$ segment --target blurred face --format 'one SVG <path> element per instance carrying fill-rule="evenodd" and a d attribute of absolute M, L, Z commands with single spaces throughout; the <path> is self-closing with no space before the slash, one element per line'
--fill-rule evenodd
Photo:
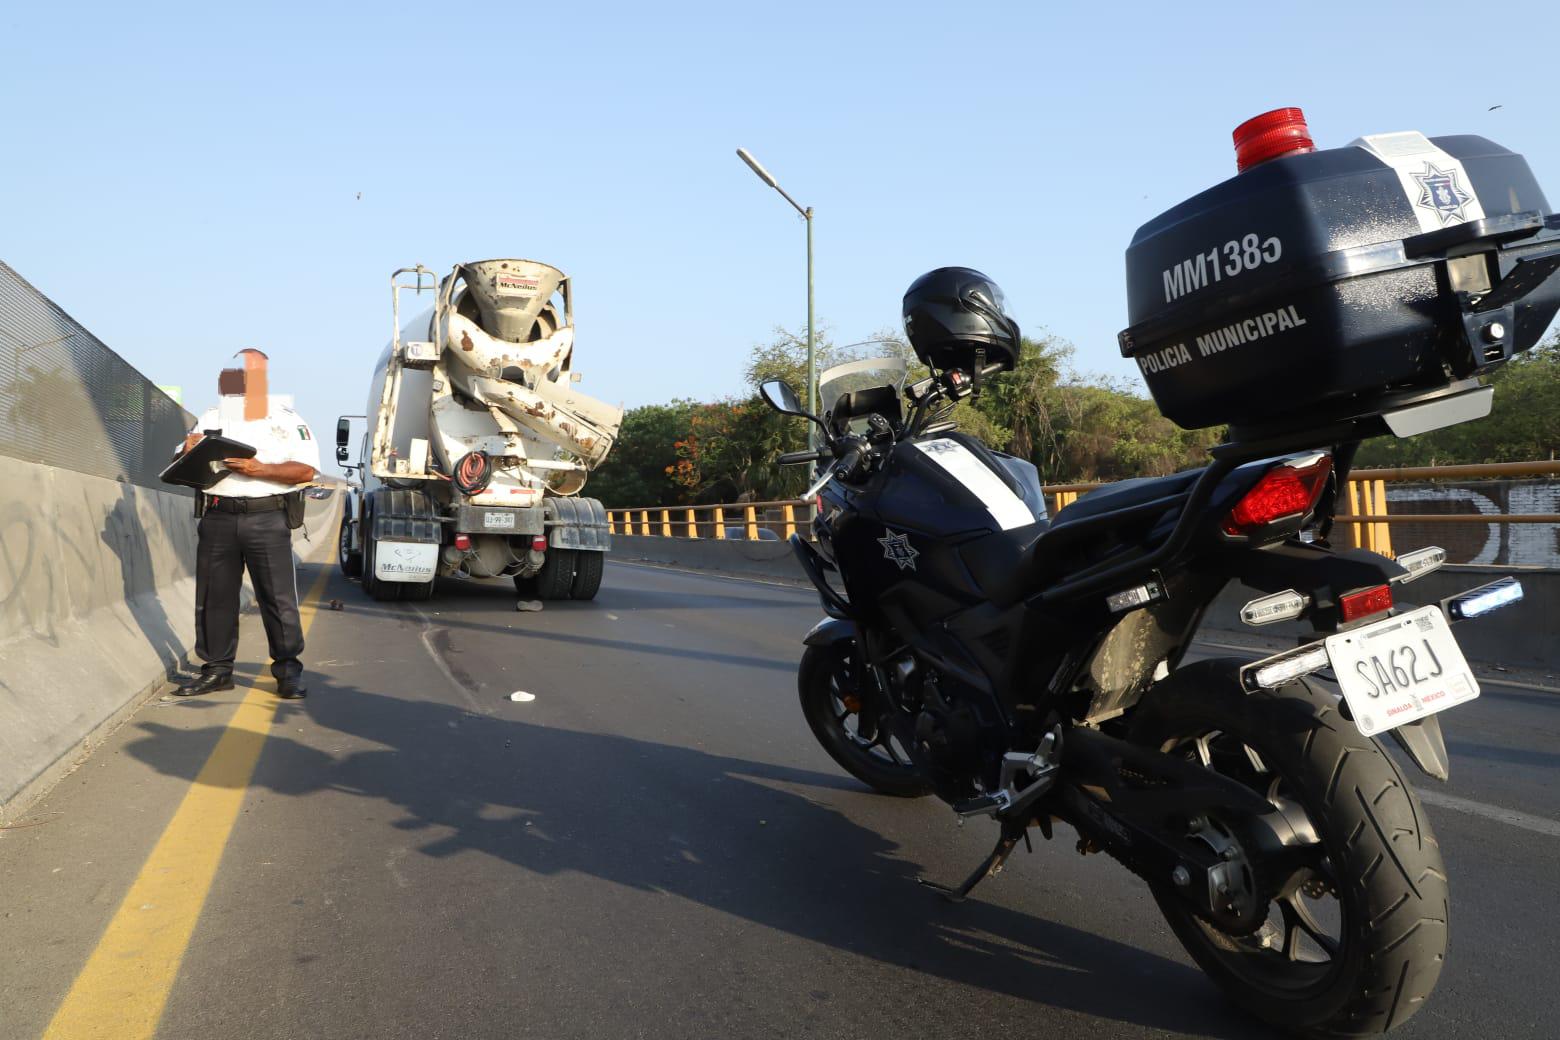
<path fill-rule="evenodd" d="M 251 421 L 265 418 L 268 408 L 267 357 L 258 350 L 246 349 L 237 355 L 244 367 L 223 369 L 219 374 L 219 394 L 223 397 L 242 397 L 244 401 L 244 420 Z"/>

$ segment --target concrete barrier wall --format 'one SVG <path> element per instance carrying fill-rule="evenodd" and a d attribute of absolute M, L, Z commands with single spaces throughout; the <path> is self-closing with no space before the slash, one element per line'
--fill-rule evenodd
<path fill-rule="evenodd" d="M 673 538 L 615 534 L 612 543 L 612 553 L 618 558 L 651 562 L 736 575 L 806 582 L 805 575 L 788 542 L 782 540 L 768 541 Z"/>
<path fill-rule="evenodd" d="M 1445 548 L 1451 562 L 1479 565 L 1506 566 L 1513 565 L 1560 569 L 1560 524 L 1462 524 L 1396 522 L 1390 528 L 1393 549 L 1399 553 L 1432 544 Z M 1505 514 L 1554 514 L 1560 511 L 1560 480 L 1545 479 L 1456 481 L 1388 484 L 1386 492 L 1392 514 L 1478 514 L 1495 517 Z"/>
<path fill-rule="evenodd" d="M 0 456 L 0 617 L 0 814 L 25 802 L 68 770 L 81 753 L 163 682 L 193 643 L 196 529 L 189 496 Z"/>
<path fill-rule="evenodd" d="M 1484 619 L 1474 620 L 1457 627 L 1458 640 L 1471 661 L 1560 673 L 1560 571 L 1518 567 L 1448 566 L 1395 590 L 1399 604 L 1425 605 L 1507 575 L 1516 575 L 1524 584 L 1525 602 Z M 805 576 L 786 542 L 760 542 L 614 535 L 613 550 L 617 557 L 742 576 L 805 582 Z M 1236 584 L 1229 586 L 1214 603 L 1205 622 L 1205 630 L 1277 637 L 1292 645 L 1295 636 L 1311 633 L 1308 627 L 1298 624 L 1283 624 L 1253 628 L 1239 622 L 1239 607 L 1259 594 Z"/>

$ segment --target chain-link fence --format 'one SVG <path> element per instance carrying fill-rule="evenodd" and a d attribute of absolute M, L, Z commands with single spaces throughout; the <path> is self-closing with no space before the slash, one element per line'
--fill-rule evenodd
<path fill-rule="evenodd" d="M 0 455 L 170 491 L 179 490 L 157 480 L 194 418 L 6 264 L 0 261 Z"/>

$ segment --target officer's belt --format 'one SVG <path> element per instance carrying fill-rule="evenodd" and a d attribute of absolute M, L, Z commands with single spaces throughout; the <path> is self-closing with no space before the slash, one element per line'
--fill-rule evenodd
<path fill-rule="evenodd" d="M 206 511 L 217 511 L 235 513 L 252 513 L 282 510 L 286 508 L 286 493 L 262 497 L 206 496 Z"/>

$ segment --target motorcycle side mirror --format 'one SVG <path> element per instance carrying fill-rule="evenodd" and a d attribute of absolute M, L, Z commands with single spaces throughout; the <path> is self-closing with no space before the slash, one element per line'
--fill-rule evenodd
<path fill-rule="evenodd" d="M 783 380 L 768 380 L 761 384 L 760 391 L 767 404 L 776 411 L 785 414 L 813 418 L 810 414 L 805 410 L 791 386 Z"/>
<path fill-rule="evenodd" d="M 815 424 L 827 433 L 829 429 L 822 419 L 806 411 L 789 384 L 781 380 L 767 380 L 760 385 L 760 392 L 766 403 L 773 409 L 782 414 L 800 416 Z M 809 445 L 814 446 L 817 440 L 810 438 Z"/>

